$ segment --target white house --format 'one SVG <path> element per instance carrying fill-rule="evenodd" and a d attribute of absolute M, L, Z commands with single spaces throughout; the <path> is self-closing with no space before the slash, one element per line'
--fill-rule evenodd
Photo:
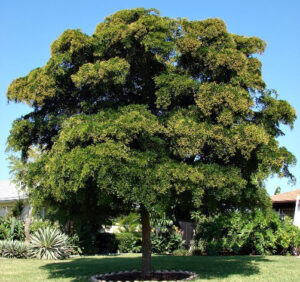
<path fill-rule="evenodd" d="M 8 215 L 18 200 L 20 200 L 24 201 L 24 207 L 21 216 L 21 218 L 25 220 L 29 213 L 30 207 L 28 200 L 28 196 L 24 192 L 19 190 L 16 186 L 16 185 L 11 182 L 8 180 L 1 180 L 0 183 L 0 216 L 4 216 Z"/>

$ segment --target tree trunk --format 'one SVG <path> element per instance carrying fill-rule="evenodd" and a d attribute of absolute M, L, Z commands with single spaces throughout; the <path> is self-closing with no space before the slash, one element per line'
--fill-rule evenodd
<path fill-rule="evenodd" d="M 25 219 L 24 228 L 25 237 L 25 241 L 29 242 L 30 240 L 30 229 L 29 231 L 31 223 L 32 208 L 29 204 L 29 209 Z"/>
<path fill-rule="evenodd" d="M 151 250 L 150 225 L 149 214 L 145 207 L 141 205 L 141 211 L 142 231 L 142 278 L 146 280 L 150 279 L 151 273 Z"/>

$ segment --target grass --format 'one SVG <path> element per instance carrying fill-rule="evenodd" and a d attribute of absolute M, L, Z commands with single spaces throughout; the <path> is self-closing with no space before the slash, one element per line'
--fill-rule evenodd
<path fill-rule="evenodd" d="M 295 257 L 265 256 L 197 257 L 153 256 L 153 269 L 179 269 L 197 272 L 199 276 L 198 281 L 281 281 L 300 281 L 300 260 Z M 0 259 L 0 282 L 19 281 L 25 282 L 34 281 L 89 281 L 90 277 L 95 274 L 137 269 L 140 267 L 140 255 L 122 255 L 120 256 L 95 256 L 75 258 L 63 261 L 45 261 L 33 259 Z"/>

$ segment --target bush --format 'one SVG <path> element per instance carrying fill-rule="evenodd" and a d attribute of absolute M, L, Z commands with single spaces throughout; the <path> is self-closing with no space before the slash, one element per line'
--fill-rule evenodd
<path fill-rule="evenodd" d="M 95 245 L 98 232 L 96 232 L 89 224 L 85 224 L 87 225 L 83 226 L 78 230 L 77 230 L 79 238 L 80 244 L 81 249 L 82 249 L 84 254 L 89 254 L 89 255 L 98 253 L 98 251 Z"/>
<path fill-rule="evenodd" d="M 23 200 L 17 200 L 12 209 L 11 213 L 13 217 L 19 218 L 21 215 L 25 205 Z"/>
<path fill-rule="evenodd" d="M 0 256 L 2 256 L 8 258 L 27 258 L 29 249 L 29 247 L 27 243 L 14 240 L 15 241 L 4 240 L 2 241 L 0 241 Z"/>
<path fill-rule="evenodd" d="M 189 253 L 193 256 L 198 256 L 206 254 L 206 242 L 204 240 L 200 239 L 198 241 L 192 240 L 191 243 Z"/>
<path fill-rule="evenodd" d="M 63 259 L 67 258 L 72 254 L 72 250 L 69 237 L 65 234 L 61 233 L 58 229 L 47 227 L 46 228 L 37 230 L 31 237 L 30 242 L 30 255 L 39 259 Z"/>
<path fill-rule="evenodd" d="M 243 255 L 250 254 L 263 255 L 278 254 L 282 255 L 289 254 L 294 254 L 295 250 L 300 244 L 300 229 L 293 225 L 290 219 L 287 219 L 283 222 L 275 212 L 270 211 L 266 214 L 258 210 L 250 213 L 234 212 L 227 214 L 220 214 L 213 217 L 197 216 L 197 225 L 196 229 L 195 242 L 191 249 L 191 253 L 194 254 L 221 255 L 229 255 L 236 254 Z"/>
<path fill-rule="evenodd" d="M 66 235 L 62 233 L 58 230 L 54 228 L 46 227 L 48 228 L 37 230 L 31 237 L 30 243 L 23 242 L 15 240 L 0 240 L 0 256 L 8 258 L 21 258 L 34 257 L 40 259 L 63 259 L 68 257 L 72 254 L 77 254 L 81 252 L 80 248 L 78 246 L 78 237 L 74 236 L 71 239 Z"/>
<path fill-rule="evenodd" d="M 156 233 L 152 233 L 151 237 L 152 251 L 153 253 L 162 254 L 167 254 L 171 253 L 175 250 L 179 249 L 184 245 L 184 241 L 182 238 L 181 234 L 175 231 L 171 230 L 167 232 L 155 234 Z"/>
<path fill-rule="evenodd" d="M 281 222 L 280 228 L 277 229 L 276 234 L 275 244 L 276 246 L 276 254 L 284 255 L 288 254 L 295 255 L 299 255 L 300 243 L 300 229 L 292 224 L 292 220 L 290 218 L 286 217 L 284 222 Z"/>
<path fill-rule="evenodd" d="M 124 253 L 137 253 L 141 252 L 141 248 L 142 244 L 141 237 L 140 233 L 135 233 L 123 232 L 116 234 L 116 235 L 119 242 L 118 248 L 119 252 Z"/>
<path fill-rule="evenodd" d="M 174 250 L 172 254 L 175 256 L 189 256 L 190 254 L 190 252 L 186 249 L 182 248 L 180 249 Z"/>
<path fill-rule="evenodd" d="M 30 234 L 32 234 L 36 232 L 36 231 L 40 229 L 44 229 L 48 227 L 50 228 L 54 228 L 59 229 L 59 224 L 55 222 L 52 222 L 48 220 L 40 219 L 33 219 L 30 225 L 29 230 Z"/>
<path fill-rule="evenodd" d="M 168 218 L 165 214 L 161 215 L 152 215 L 151 222 L 152 229 L 151 236 L 151 244 L 153 253 L 162 254 L 170 254 L 175 250 L 179 249 L 183 246 L 184 242 L 182 236 L 178 230 L 175 226 L 172 219 Z M 118 248 L 121 253 L 134 253 L 141 252 L 142 244 L 142 238 L 140 230 L 141 230 L 140 217 L 137 213 L 131 213 L 127 216 L 118 218 L 117 224 L 120 226 L 119 231 L 121 232 L 116 234 L 119 244 Z"/>
<path fill-rule="evenodd" d="M 174 225 L 174 220 L 166 216 L 166 214 L 157 214 L 152 216 L 151 223 L 153 227 L 153 231 L 151 235 L 152 251 L 153 253 L 162 254 L 171 254 L 174 250 L 181 249 L 183 246 L 185 241 L 182 238 L 182 234 L 180 233 L 178 228 Z"/>
<path fill-rule="evenodd" d="M 82 249 L 80 240 L 78 235 L 76 234 L 72 235 L 74 236 L 69 237 L 70 247 L 71 251 L 71 255 L 81 255 L 83 253 L 83 249 Z"/>
<path fill-rule="evenodd" d="M 95 246 L 95 247 L 98 253 L 117 253 L 118 249 L 118 241 L 115 234 L 111 233 L 99 233 L 96 235 Z"/>
<path fill-rule="evenodd" d="M 25 237 L 24 228 L 24 224 L 22 220 L 18 220 L 17 218 L 13 217 L 7 217 L 0 220 L 0 239 L 7 240 L 17 240 L 24 241 Z"/>
<path fill-rule="evenodd" d="M 118 241 L 116 238 L 115 234 L 107 233 L 102 233 L 100 228 L 97 230 L 90 225 L 87 225 L 78 230 L 77 236 L 78 234 L 78 245 L 84 254 L 88 254 L 89 255 L 93 254 L 106 253 L 116 253 L 118 249 Z"/>
<path fill-rule="evenodd" d="M 140 214 L 134 212 L 130 212 L 129 214 L 125 216 L 121 216 L 115 219 L 113 222 L 114 225 L 118 225 L 119 227 L 119 232 L 133 233 L 142 231 L 141 230 Z"/>
<path fill-rule="evenodd" d="M 0 222 L 0 240 L 5 240 L 7 237 L 7 231 L 8 231 L 6 227 Z"/>
<path fill-rule="evenodd" d="M 172 230 L 167 232 L 161 233 L 151 233 L 151 247 L 153 253 L 162 254 L 170 254 L 175 250 L 179 249 L 183 246 L 184 242 L 181 235 L 177 232 Z M 119 252 L 124 253 L 137 253 L 141 252 L 142 245 L 142 241 L 141 234 L 137 232 L 123 232 L 116 234 L 119 243 L 118 248 Z"/>

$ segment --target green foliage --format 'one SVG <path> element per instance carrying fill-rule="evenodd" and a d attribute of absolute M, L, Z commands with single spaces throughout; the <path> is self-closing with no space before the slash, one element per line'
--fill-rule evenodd
<path fill-rule="evenodd" d="M 7 229 L 4 225 L 4 224 L 1 223 L 1 218 L 0 221 L 0 240 L 5 240 L 7 236 Z"/>
<path fill-rule="evenodd" d="M 124 85 L 126 81 L 126 77 L 129 71 L 129 64 L 123 59 L 117 58 L 113 58 L 107 61 L 97 62 L 94 64 L 89 63 L 84 65 L 80 67 L 78 73 L 72 75 L 72 80 L 77 87 L 83 87 L 89 85 L 97 86 L 98 85 L 106 85 L 108 90 L 116 85 Z"/>
<path fill-rule="evenodd" d="M 18 241 L 16 240 L 5 240 L 1 241 L 0 239 L 0 256 L 8 258 L 27 258 L 29 249 L 29 245 L 27 243 Z"/>
<path fill-rule="evenodd" d="M 92 225 L 86 224 L 87 225 L 82 224 L 82 228 L 74 235 L 78 236 L 78 245 L 84 255 L 91 255 L 105 253 L 117 253 L 118 249 L 118 241 L 116 238 L 115 234 L 103 232 L 102 227 L 98 229 L 94 229 Z"/>
<path fill-rule="evenodd" d="M 41 259 L 61 259 L 66 258 L 70 255 L 78 255 L 82 253 L 80 246 L 79 238 L 77 234 L 75 234 L 71 237 L 69 237 L 57 229 L 54 224 L 48 221 L 35 220 L 33 226 L 30 230 L 31 234 L 31 238 L 30 243 L 23 242 L 15 239 L 11 236 L 7 236 L 7 234 L 11 235 L 10 230 L 5 230 L 4 236 L 1 237 L 0 242 L 0 256 L 11 258 L 25 258 L 29 256 L 34 257 Z M 0 227 L 5 226 L 1 224 Z M 5 221 L 6 224 L 9 221 Z"/>
<path fill-rule="evenodd" d="M 14 217 L 7 217 L 3 218 L 0 218 L 0 239 L 7 240 L 18 240 L 23 241 L 25 238 L 24 228 L 24 224 L 23 221 L 18 219 Z"/>
<path fill-rule="evenodd" d="M 13 175 L 20 184 L 28 188 L 34 208 L 49 206 L 49 214 L 65 223 L 72 219 L 77 232 L 83 230 L 83 224 L 88 225 L 93 235 L 97 233 L 101 224 L 108 224 L 110 217 L 136 210 L 141 207 L 148 213 L 186 208 L 186 212 L 201 209 L 204 214 L 220 213 L 239 209 L 266 208 L 270 206 L 270 200 L 264 188 L 264 180 L 273 174 L 295 180 L 289 169 L 295 162 L 295 157 L 284 147 L 280 147 L 277 137 L 285 135 L 279 127 L 283 124 L 292 127 L 296 118 L 296 111 L 287 101 L 279 100 L 275 91 L 267 89 L 262 77 L 262 65 L 256 55 L 263 53 L 266 43 L 257 37 L 247 37 L 229 33 L 222 19 L 190 20 L 162 17 L 157 10 L 139 8 L 116 12 L 98 25 L 92 35 L 85 34 L 79 30 L 66 30 L 51 46 L 51 57 L 45 65 L 12 82 L 7 91 L 7 100 L 27 103 L 33 110 L 14 122 L 8 140 L 8 149 L 21 155 L 22 165 L 13 166 Z M 29 152 L 36 147 L 40 153 L 37 158 L 30 159 Z M 259 253 L 269 248 L 262 243 L 254 249 Z M 210 242 L 209 248 L 213 253 L 219 243 Z M 262 242 L 261 234 L 256 236 L 255 242 Z M 126 240 L 133 242 L 131 234 Z"/>
<path fill-rule="evenodd" d="M 29 229 L 31 235 L 40 229 L 44 229 L 48 227 L 50 228 L 54 228 L 59 229 L 60 226 L 59 225 L 57 222 L 52 222 L 48 220 L 32 218 L 31 223 Z"/>
<path fill-rule="evenodd" d="M 274 195 L 277 195 L 281 193 L 281 187 L 279 186 L 277 186 L 275 190 Z"/>
<path fill-rule="evenodd" d="M 119 252 L 122 253 L 140 253 L 141 251 L 141 234 L 123 232 L 121 233 L 117 233 L 116 236 L 119 242 L 118 247 Z"/>
<path fill-rule="evenodd" d="M 191 195 L 186 200 L 191 208 L 202 206 L 206 211 L 230 209 L 235 206 L 254 207 L 258 201 L 262 207 L 270 205 L 261 183 L 271 174 L 277 174 L 294 179 L 288 167 L 296 162 L 294 156 L 275 140 L 281 134 L 280 124 L 292 125 L 296 117 L 295 111 L 286 101 L 278 100 L 275 92 L 267 89 L 261 75 L 261 63 L 254 55 L 263 52 L 266 44 L 259 38 L 236 35 L 228 32 L 225 23 L 219 19 L 195 20 L 162 18 L 157 10 L 140 8 L 120 11 L 108 17 L 98 25 L 94 34 L 90 37 L 79 30 L 67 30 L 51 45 L 51 57 L 45 66 L 33 70 L 26 76 L 13 81 L 7 91 L 7 99 L 19 102 L 25 102 L 32 106 L 33 111 L 14 122 L 8 141 L 8 148 L 22 153 L 23 168 L 15 167 L 14 175 L 21 183 L 29 188 L 34 206 L 42 206 L 44 202 L 50 203 L 56 216 L 74 216 L 78 222 L 94 217 L 83 207 L 92 205 L 95 209 L 94 222 L 101 214 L 101 207 L 117 213 L 121 207 L 126 208 L 142 204 L 150 211 L 159 208 L 164 209 L 184 193 Z M 40 156 L 35 160 L 28 161 L 28 153 L 33 146 L 40 149 Z M 103 215 L 102 220 L 108 217 Z"/>
<path fill-rule="evenodd" d="M 39 259 L 48 259 L 46 260 L 52 259 L 54 260 L 59 259 L 63 259 L 67 258 L 72 254 L 72 250 L 69 237 L 65 234 L 61 233 L 58 229 L 47 227 L 43 229 L 40 229 L 31 235 L 30 242 L 30 256 L 35 257 Z"/>
<path fill-rule="evenodd" d="M 189 250 L 182 248 L 180 249 L 175 250 L 171 253 L 175 256 L 189 256 L 190 254 Z"/>
<path fill-rule="evenodd" d="M 83 249 L 81 248 L 81 244 L 80 239 L 78 235 L 79 234 L 74 234 L 73 236 L 69 237 L 70 248 L 71 250 L 71 255 L 81 255 L 83 253 Z"/>
<path fill-rule="evenodd" d="M 170 231 L 165 233 L 157 234 L 159 235 L 153 234 L 152 233 L 151 241 L 152 251 L 153 253 L 164 254 L 169 254 L 173 252 L 175 250 L 179 249 L 183 247 L 185 241 L 182 239 L 182 235 L 178 232 L 172 230 Z"/>
<path fill-rule="evenodd" d="M 155 215 L 153 214 L 150 222 L 152 227 L 151 238 L 151 245 L 153 253 L 164 254 L 169 254 L 173 252 L 173 251 L 182 247 L 184 243 L 182 236 L 178 230 L 174 225 L 173 220 L 169 218 L 164 214 L 160 215 Z M 128 215 L 117 218 L 115 222 L 119 225 L 119 232 L 121 233 L 116 233 L 116 236 L 119 242 L 118 248 L 121 253 L 135 253 L 141 251 L 142 236 L 141 235 L 141 227 L 140 218 L 139 214 L 133 212 Z"/>
<path fill-rule="evenodd" d="M 150 220 L 151 225 L 154 229 L 154 232 L 156 235 L 161 234 L 167 233 L 171 230 L 172 230 L 174 225 L 174 221 L 165 214 L 166 213 L 161 214 L 153 213 Z"/>
<path fill-rule="evenodd" d="M 141 227 L 140 216 L 138 213 L 130 212 L 128 215 L 119 217 L 114 220 L 114 224 L 118 225 L 119 232 L 133 233 L 136 232 L 141 231 Z"/>
<path fill-rule="evenodd" d="M 175 250 L 179 249 L 183 247 L 185 241 L 182 239 L 182 235 L 179 230 L 174 224 L 173 220 L 164 214 L 160 215 L 156 214 L 151 217 L 151 224 L 153 228 L 151 235 L 151 245 L 153 253 L 164 254 L 170 254 Z"/>
<path fill-rule="evenodd" d="M 80 244 L 81 249 L 83 250 L 84 254 L 94 254 L 98 253 L 98 249 L 96 247 L 97 239 L 98 232 L 93 230 L 91 226 L 89 224 L 85 224 L 87 225 L 81 228 L 78 233 Z"/>
<path fill-rule="evenodd" d="M 300 230 L 292 224 L 291 219 L 286 219 L 283 223 L 275 212 L 270 212 L 267 214 L 257 210 L 252 213 L 248 212 L 233 212 L 227 215 L 221 214 L 211 217 L 207 217 L 203 216 L 197 217 L 197 225 L 195 239 L 196 239 L 192 245 L 191 250 L 192 254 L 197 255 L 204 255 L 202 254 L 215 255 L 244 254 L 249 254 L 266 255 L 275 254 L 279 255 L 294 254 L 296 248 L 300 246 Z"/>
<path fill-rule="evenodd" d="M 117 247 L 119 252 L 124 253 L 137 253 L 141 252 L 142 241 L 141 226 L 141 222 L 140 215 L 135 212 L 131 212 L 127 215 L 120 216 L 113 220 L 114 225 L 118 226 L 118 233 L 115 233 L 117 241 Z"/>
<path fill-rule="evenodd" d="M 192 240 L 190 246 L 189 253 L 194 256 L 205 255 L 206 253 L 206 241 L 205 241 L 201 238 L 197 238 L 197 240 Z"/>
<path fill-rule="evenodd" d="M 290 254 L 294 255 L 295 254 L 299 255 L 300 243 L 300 229 L 292 224 L 292 220 L 286 216 L 285 220 L 281 225 L 276 232 L 276 253 L 283 255 Z"/>
<path fill-rule="evenodd" d="M 23 201 L 21 200 L 17 200 L 12 209 L 12 216 L 16 218 L 19 218 L 21 215 L 25 205 Z"/>

